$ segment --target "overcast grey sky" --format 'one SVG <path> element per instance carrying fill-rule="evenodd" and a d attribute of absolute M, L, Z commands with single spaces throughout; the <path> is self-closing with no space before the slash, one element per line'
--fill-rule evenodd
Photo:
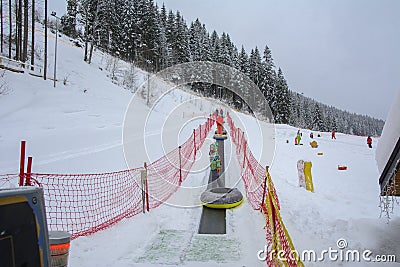
<path fill-rule="evenodd" d="M 228 33 L 239 49 L 242 44 L 248 52 L 257 45 L 262 51 L 266 44 L 271 48 L 275 65 L 282 68 L 291 90 L 304 94 L 324 103 L 354 112 L 385 119 L 393 99 L 400 88 L 400 1 L 396 0 L 254 0 L 247 1 L 240 0 L 154 0 L 160 7 L 164 1 L 167 9 L 180 10 L 188 23 L 198 17 L 210 32 L 215 29 L 220 34 L 224 31 Z M 65 7 L 65 0 L 51 0 L 48 7 L 64 13 Z"/>

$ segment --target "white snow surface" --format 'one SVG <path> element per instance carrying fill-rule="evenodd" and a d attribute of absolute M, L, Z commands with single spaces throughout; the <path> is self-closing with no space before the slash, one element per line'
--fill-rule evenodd
<path fill-rule="evenodd" d="M 66 85 L 59 81 L 55 89 L 53 83 L 25 74 L 6 73 L 6 79 L 10 90 L 9 94 L 0 96 L 0 173 L 17 173 L 19 164 L 19 146 L 21 140 L 27 140 L 27 154 L 33 156 L 33 171 L 43 173 L 93 173 L 117 171 L 128 168 L 123 153 L 122 136 L 125 113 L 130 102 L 137 114 L 138 128 L 132 130 L 132 139 L 137 146 L 137 154 L 131 163 L 141 167 L 144 161 L 153 161 L 186 140 L 197 125 L 203 122 L 205 117 L 219 106 L 216 102 L 196 97 L 186 92 L 175 90 L 163 98 L 146 119 L 149 109 L 140 94 L 131 102 L 133 93 L 114 84 L 104 66 L 105 60 L 102 53 L 95 52 L 93 63 L 89 65 L 82 60 L 83 51 L 63 37 L 59 43 L 58 66 L 58 78 L 68 77 Z M 247 137 L 254 154 L 262 165 L 271 165 L 270 171 L 280 200 L 282 217 L 297 251 L 315 250 L 318 254 L 330 248 L 337 249 L 336 243 L 339 238 L 347 239 L 348 249 L 370 250 L 375 254 L 394 254 L 400 262 L 400 222 L 398 205 L 389 224 L 385 218 L 380 218 L 378 177 L 379 173 L 375 161 L 375 148 L 368 149 L 365 138 L 337 133 L 337 140 L 331 140 L 328 133 L 322 133 L 318 141 L 319 147 L 313 150 L 309 145 L 309 130 L 302 130 L 304 146 L 295 146 L 292 141 L 298 129 L 285 125 L 276 125 L 274 136 L 260 136 L 259 129 L 271 129 L 271 125 L 257 121 L 251 116 L 237 113 L 236 124 L 245 127 Z M 240 206 L 227 211 L 227 235 L 197 235 L 201 212 L 198 203 L 198 193 L 189 195 L 180 188 L 173 197 L 182 199 L 195 206 L 183 208 L 166 204 L 148 213 L 125 219 L 112 227 L 89 236 L 76 238 L 71 244 L 68 266 L 267 266 L 257 259 L 257 252 L 266 245 L 264 225 L 265 221 L 261 213 L 253 210 L 247 200 Z M 189 175 L 182 186 L 188 188 L 204 187 L 208 179 L 208 146 L 211 141 L 211 133 L 201 150 L 193 170 L 199 170 Z M 226 142 L 226 177 L 228 186 L 235 186 L 245 193 L 234 148 L 229 138 Z M 315 194 L 298 187 L 296 163 L 300 159 L 312 161 L 312 171 Z M 399 266 L 399 263 L 355 263 L 325 259 L 324 262 L 305 262 L 306 266 Z M 171 86 L 160 81 L 151 93 L 157 95 L 162 89 Z M 138 70 L 138 85 L 145 80 L 145 75 Z M 273 160 L 264 154 L 262 150 L 273 150 Z M 337 165 L 347 165 L 348 171 L 338 171 Z M 55 45 L 52 38 L 48 47 Z M 50 48 L 50 64 L 53 55 Z M 323 152 L 323 156 L 317 156 L 317 152 Z M 128 64 L 120 62 L 122 67 Z"/>

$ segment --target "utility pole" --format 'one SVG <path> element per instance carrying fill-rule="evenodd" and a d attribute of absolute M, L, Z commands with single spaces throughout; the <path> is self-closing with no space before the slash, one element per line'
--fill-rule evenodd
<path fill-rule="evenodd" d="M 47 15 L 48 17 L 47 10 L 47 0 L 44 0 L 45 6 L 45 16 L 44 20 L 45 28 L 45 32 L 44 49 L 44 80 L 48 79 L 47 78 Z"/>
<path fill-rule="evenodd" d="M 62 19 L 58 17 L 57 18 L 55 10 L 51 14 L 51 16 L 55 17 L 56 21 L 56 33 L 55 44 L 55 48 L 54 65 L 54 87 L 56 87 L 56 75 L 57 59 L 57 53 L 58 37 L 58 20 Z"/>
<path fill-rule="evenodd" d="M 34 70 L 34 66 L 33 68 L 34 63 L 35 51 L 35 45 L 34 47 L 35 41 L 35 6 L 35 0 L 32 0 L 32 13 L 31 24 L 32 22 L 31 29 L 31 64 L 32 65 L 31 70 Z"/>

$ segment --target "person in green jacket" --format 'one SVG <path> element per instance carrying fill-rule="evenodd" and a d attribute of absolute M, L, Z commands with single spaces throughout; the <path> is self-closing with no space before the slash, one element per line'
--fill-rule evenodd
<path fill-rule="evenodd" d="M 211 171 L 215 171 L 220 172 L 221 167 L 221 163 L 220 161 L 218 152 L 216 152 L 215 151 L 213 160 L 210 164 Z"/>

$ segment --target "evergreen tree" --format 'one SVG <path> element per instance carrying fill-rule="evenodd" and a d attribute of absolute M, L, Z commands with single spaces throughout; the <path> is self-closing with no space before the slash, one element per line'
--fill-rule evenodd
<path fill-rule="evenodd" d="M 276 124 L 277 123 L 287 124 L 289 122 L 290 112 L 290 103 L 291 101 L 288 86 L 281 69 L 279 67 L 278 74 L 276 80 L 277 80 L 276 84 L 275 93 L 276 91 L 275 100 L 275 110 L 274 108 L 275 113 L 274 116 Z"/>
<path fill-rule="evenodd" d="M 319 131 L 324 130 L 323 123 L 322 112 L 318 104 L 315 104 L 314 113 L 313 121 L 313 125 L 312 129 L 317 130 Z"/>
<path fill-rule="evenodd" d="M 67 14 L 62 16 L 61 19 L 61 27 L 60 31 L 61 31 L 65 34 L 73 38 L 77 38 L 76 23 L 76 19 L 78 11 L 77 8 L 77 0 L 67 0 Z"/>

